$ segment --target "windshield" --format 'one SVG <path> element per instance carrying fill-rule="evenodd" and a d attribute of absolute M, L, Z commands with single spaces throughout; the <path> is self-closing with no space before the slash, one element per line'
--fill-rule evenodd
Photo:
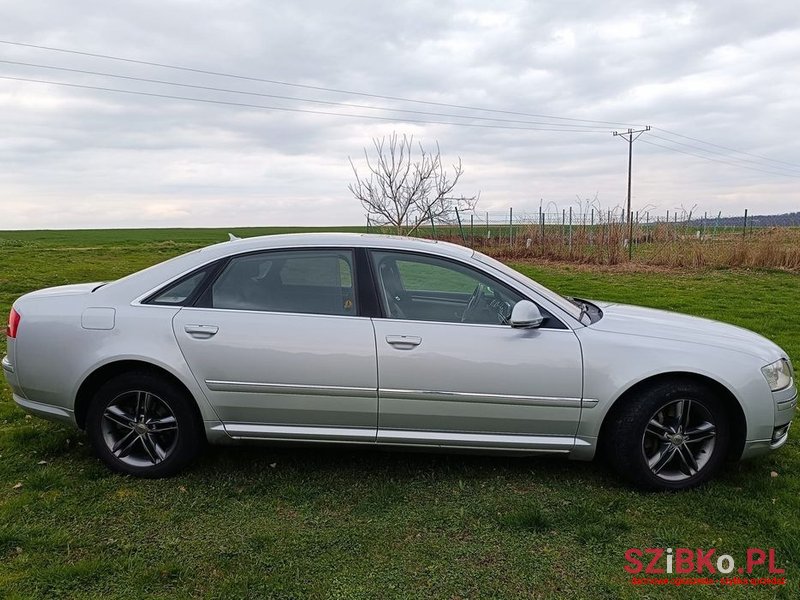
<path fill-rule="evenodd" d="M 562 296 L 552 291 L 501 262 L 475 250 L 473 257 L 481 262 L 499 271 L 525 286 L 531 289 L 552 302 L 577 320 L 582 322 L 581 318 L 583 314 L 581 307 L 581 303 Z"/>

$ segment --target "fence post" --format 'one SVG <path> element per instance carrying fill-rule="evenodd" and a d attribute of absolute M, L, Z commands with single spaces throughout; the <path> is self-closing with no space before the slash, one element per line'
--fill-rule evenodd
<path fill-rule="evenodd" d="M 543 249 L 545 242 L 545 216 L 543 212 L 542 212 L 540 207 L 540 229 L 541 245 Z"/>
<path fill-rule="evenodd" d="M 745 209 L 744 215 L 743 234 L 743 238 L 747 237 L 746 236 L 747 229 L 747 225 L 748 209 Z"/>
<path fill-rule="evenodd" d="M 470 246 L 474 248 L 474 214 L 470 214 Z"/>
<path fill-rule="evenodd" d="M 594 208 L 592 208 L 591 211 L 591 223 L 589 235 L 589 246 L 593 245 L 594 237 Z"/>
<path fill-rule="evenodd" d="M 370 218 L 369 214 L 367 214 L 366 219 L 367 232 L 369 233 L 371 231 L 371 227 Z"/>
<path fill-rule="evenodd" d="M 571 206 L 570 205 L 569 212 L 569 251 L 570 257 L 572 254 L 572 220 L 573 210 Z"/>
<path fill-rule="evenodd" d="M 463 242 L 466 246 L 467 240 L 466 242 L 466 238 L 462 225 L 462 223 L 459 212 L 457 207 L 456 206 L 455 211 L 459 228 L 459 231 Z"/>
<path fill-rule="evenodd" d="M 510 207 L 509 212 L 509 247 L 513 247 L 513 207 Z"/>
<path fill-rule="evenodd" d="M 544 228 L 543 213 L 541 204 L 540 203 L 539 211 L 539 215 L 540 235 L 540 244 L 543 245 L 544 243 Z"/>
<path fill-rule="evenodd" d="M 632 260 L 633 234 L 633 211 L 630 211 L 627 216 L 628 220 L 629 229 L 628 234 L 628 256 L 629 260 Z"/>

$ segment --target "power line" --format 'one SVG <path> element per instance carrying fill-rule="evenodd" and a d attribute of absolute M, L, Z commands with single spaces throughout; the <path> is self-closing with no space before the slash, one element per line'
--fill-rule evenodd
<path fill-rule="evenodd" d="M 583 119 L 514 111 L 430 101 L 333 88 L 268 79 L 188 67 L 163 63 L 127 58 L 104 54 L 86 52 L 48 46 L 17 42 L 0 39 L 0 43 L 16 46 L 104 59 L 195 73 L 292 87 L 343 94 L 443 107 L 529 117 L 607 125 L 622 125 L 627 127 L 632 124 L 618 122 Z"/>
<path fill-rule="evenodd" d="M 447 125 L 479 128 L 517 130 L 564 132 L 589 133 L 607 133 L 607 130 L 571 129 L 559 129 L 535 127 L 519 127 L 513 126 L 426 120 L 403 118 L 386 117 L 374 115 L 365 115 L 306 109 L 261 105 L 229 101 L 207 99 L 157 93 L 79 84 L 0 75 L 0 79 L 36 83 L 91 90 L 137 95 L 151 97 L 231 106 L 267 110 L 271 110 L 322 115 L 396 122 Z"/>
<path fill-rule="evenodd" d="M 601 129 L 592 129 L 592 125 L 578 125 L 582 123 L 601 125 L 630 125 L 619 122 L 574 118 L 431 101 L 289 82 L 115 56 L 0 39 L 1 44 L 149 66 L 207 75 L 327 92 L 456 109 L 565 121 L 570 122 L 565 124 L 495 119 L 473 115 L 461 115 L 376 107 L 347 103 L 260 93 L 171 82 L 59 67 L 2 61 L 7 63 L 69 71 L 155 83 L 230 93 L 244 94 L 313 103 L 364 109 L 390 111 L 462 119 L 468 119 L 536 125 L 541 124 L 553 128 L 537 127 L 522 127 L 401 118 L 384 117 L 373 115 L 360 115 L 294 108 L 269 106 L 144 92 L 33 79 L 0 76 L 5 79 L 104 91 L 240 107 L 369 119 L 376 120 L 500 129 L 578 132 L 607 132 Z M 666 134 L 735 153 L 786 166 L 762 165 L 774 169 L 800 169 L 800 165 L 725 146 L 657 127 L 653 128 Z M 767 170 L 726 161 L 643 140 L 650 145 L 704 159 L 774 175 L 793 177 L 797 175 Z M 752 161 L 650 134 L 667 142 L 726 157 L 732 160 L 760 164 Z"/>
<path fill-rule="evenodd" d="M 645 140 L 640 140 L 644 143 L 683 154 L 711 161 L 717 162 L 744 169 L 748 169 L 774 175 L 796 178 L 800 178 L 800 175 L 795 175 L 781 172 L 769 171 L 755 167 L 752 167 L 739 164 L 686 151 Z"/>
<path fill-rule="evenodd" d="M 661 128 L 655 127 L 653 128 L 668 134 L 697 142 L 718 148 L 723 149 L 777 163 L 788 165 L 796 168 L 800 168 L 800 165 L 793 163 L 771 158 L 761 155 L 740 150 L 706 141 L 667 130 Z"/>
<path fill-rule="evenodd" d="M 695 149 L 700 151 L 725 157 L 735 161 L 744 162 L 774 169 L 779 169 L 788 170 L 792 168 L 788 167 L 782 167 L 770 165 L 754 160 L 732 156 L 728 153 L 705 149 L 700 146 L 689 144 L 654 134 L 651 133 L 649 137 L 660 139 L 669 143 Z"/>
<path fill-rule="evenodd" d="M 289 96 L 192 84 L 95 71 L 0 59 L 0 63 L 44 69 L 83 74 L 186 88 L 270 98 L 352 108 L 375 110 L 451 118 L 474 119 L 494 122 L 578 128 L 598 129 L 597 126 L 574 124 L 563 124 L 522 120 L 518 120 L 455 114 L 371 106 L 367 105 L 323 100 L 293 96 Z"/>

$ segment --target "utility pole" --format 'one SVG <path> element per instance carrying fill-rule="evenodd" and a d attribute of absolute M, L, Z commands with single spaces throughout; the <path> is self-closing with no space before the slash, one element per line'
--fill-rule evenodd
<path fill-rule="evenodd" d="M 613 136 L 619 136 L 629 144 L 628 167 L 627 196 L 627 209 L 626 214 L 623 218 L 623 222 L 627 219 L 629 227 L 628 245 L 629 261 L 632 257 L 633 233 L 633 220 L 631 214 L 631 185 L 632 163 L 632 150 L 633 142 L 643 133 L 650 130 L 650 125 L 641 130 L 634 130 L 630 128 L 625 132 L 614 131 Z"/>

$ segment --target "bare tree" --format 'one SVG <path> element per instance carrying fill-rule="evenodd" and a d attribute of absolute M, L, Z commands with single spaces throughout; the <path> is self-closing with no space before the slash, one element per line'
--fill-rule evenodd
<path fill-rule="evenodd" d="M 468 197 L 453 195 L 453 191 L 463 172 L 461 160 L 452 165 L 453 171 L 451 175 L 443 165 L 438 144 L 435 153 L 428 153 L 421 143 L 415 146 L 413 137 L 404 135 L 400 138 L 395 132 L 390 137 L 372 138 L 375 155 L 371 160 L 366 147 L 364 151 L 368 176 L 361 177 L 352 159 L 348 159 L 356 179 L 348 188 L 364 207 L 371 222 L 393 227 L 398 234 L 412 234 L 421 226 L 430 222 L 451 223 L 456 219 L 456 210 L 467 211 L 474 209 L 480 195 Z M 418 157 L 414 156 L 416 146 L 419 152 Z"/>

